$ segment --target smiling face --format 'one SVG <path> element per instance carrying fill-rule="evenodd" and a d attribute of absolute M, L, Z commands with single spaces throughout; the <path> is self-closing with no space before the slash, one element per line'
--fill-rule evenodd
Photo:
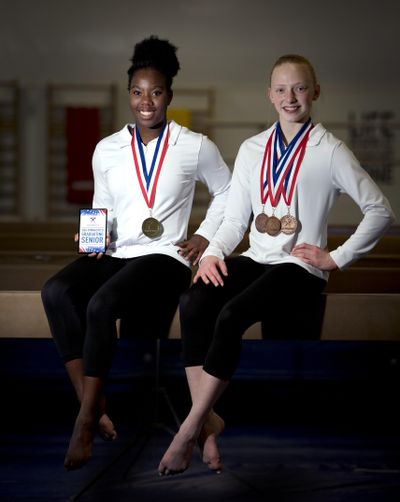
<path fill-rule="evenodd" d="M 306 122 L 310 117 L 312 102 L 318 98 L 320 93 L 320 87 L 316 82 L 312 73 L 306 64 L 302 64 L 289 62 L 286 62 L 275 67 L 271 75 L 271 82 L 268 91 L 268 95 L 271 102 L 274 106 L 279 116 L 279 121 L 282 127 L 298 124 L 300 125 Z"/>
<path fill-rule="evenodd" d="M 165 75 L 157 70 L 150 68 L 144 68 L 134 72 L 131 82 L 129 93 L 129 104 L 142 140 L 145 144 L 159 135 L 160 130 L 167 120 L 166 115 L 167 109 L 172 99 L 172 90 L 167 87 Z"/>

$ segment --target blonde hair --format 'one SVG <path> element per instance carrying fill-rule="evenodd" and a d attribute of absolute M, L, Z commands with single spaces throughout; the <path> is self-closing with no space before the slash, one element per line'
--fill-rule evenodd
<path fill-rule="evenodd" d="M 300 55 L 294 54 L 287 54 L 278 58 L 274 64 L 271 70 L 270 75 L 270 81 L 271 83 L 272 72 L 278 67 L 286 63 L 297 64 L 303 65 L 307 67 L 312 77 L 313 83 L 315 87 L 318 84 L 315 70 L 309 60 L 304 57 Z"/>

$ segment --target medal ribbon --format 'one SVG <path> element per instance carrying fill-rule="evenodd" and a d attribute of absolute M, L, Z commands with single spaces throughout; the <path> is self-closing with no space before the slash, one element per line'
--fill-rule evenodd
<path fill-rule="evenodd" d="M 310 119 L 307 123 L 305 123 L 290 143 L 279 159 L 278 150 L 283 148 L 282 134 L 278 123 L 266 144 L 260 177 L 261 202 L 264 206 L 269 196 L 273 209 L 277 204 L 282 193 L 286 203 L 286 193 L 288 185 L 290 185 L 290 192 L 288 200 L 291 201 L 298 172 L 304 155 L 309 133 L 313 126 Z M 292 169 L 297 157 L 297 162 L 294 170 Z M 274 142 L 274 148 L 271 147 Z"/>
<path fill-rule="evenodd" d="M 287 206 L 290 207 L 296 183 L 299 170 L 305 154 L 306 146 L 308 141 L 309 135 L 314 125 L 310 123 L 310 126 L 307 130 L 295 154 L 295 158 L 297 155 L 297 162 L 294 170 L 290 165 L 290 171 L 284 178 L 281 189 L 281 192 Z M 288 190 L 288 186 L 290 187 L 288 196 L 287 197 Z"/>
<path fill-rule="evenodd" d="M 156 147 L 149 172 L 147 172 L 146 162 L 140 136 L 137 127 L 132 135 L 131 145 L 136 172 L 140 187 L 144 198 L 150 210 L 153 206 L 159 177 L 168 146 L 169 134 L 169 125 L 166 125 L 160 133 L 158 137 Z M 142 178 L 137 154 L 135 149 L 138 148 L 142 168 L 143 178 Z M 161 143 L 163 143 L 157 167 L 154 174 L 157 157 L 160 149 Z M 150 199 L 148 193 L 154 173 L 153 187 L 150 192 Z M 146 183 L 146 188 L 144 184 L 143 177 Z"/>
<path fill-rule="evenodd" d="M 304 130 L 304 125 L 289 144 L 286 148 L 283 139 L 283 135 L 279 121 L 276 125 L 274 141 L 274 153 L 273 157 L 272 170 L 272 179 L 275 186 L 279 181 L 279 177 L 283 170 L 289 158 L 297 143 L 300 139 L 302 135 Z M 265 186 L 268 184 L 267 179 L 265 182 Z"/>
<path fill-rule="evenodd" d="M 260 176 L 260 189 L 262 205 L 264 206 L 265 205 L 268 198 L 268 190 L 265 190 L 264 182 L 265 176 L 265 166 L 266 164 L 270 165 L 271 146 L 273 135 L 274 137 L 275 129 L 270 136 L 267 142 L 264 152 Z"/>

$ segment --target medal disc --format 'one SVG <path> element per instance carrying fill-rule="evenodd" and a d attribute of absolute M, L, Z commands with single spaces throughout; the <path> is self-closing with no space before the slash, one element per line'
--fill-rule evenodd
<path fill-rule="evenodd" d="M 281 224 L 280 220 L 276 217 L 274 216 L 270 216 L 272 217 L 269 217 L 267 222 L 266 225 L 266 232 L 271 236 L 275 236 L 279 234 L 281 229 Z"/>
<path fill-rule="evenodd" d="M 257 230 L 261 233 L 266 233 L 267 229 L 267 222 L 269 218 L 265 213 L 261 213 L 256 217 L 255 222 L 255 226 Z"/>
<path fill-rule="evenodd" d="M 150 218 L 145 219 L 142 224 L 142 230 L 145 235 L 150 238 L 154 238 L 159 236 L 162 234 L 163 230 L 162 224 L 156 219 L 152 217 L 148 217 Z"/>
<path fill-rule="evenodd" d="M 295 233 L 296 229 L 297 229 L 298 223 L 297 219 L 293 216 L 289 214 L 287 214 L 281 218 L 281 230 L 283 234 L 289 235 Z"/>

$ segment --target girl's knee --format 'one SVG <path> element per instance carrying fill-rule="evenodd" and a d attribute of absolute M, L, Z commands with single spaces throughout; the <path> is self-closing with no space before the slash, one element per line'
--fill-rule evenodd
<path fill-rule="evenodd" d="M 89 321 L 92 320 L 104 319 L 105 320 L 111 317 L 117 318 L 118 301 L 113 295 L 109 294 L 102 293 L 93 295 L 89 301 L 87 307 L 87 317 Z"/>
<path fill-rule="evenodd" d="M 183 293 L 180 298 L 179 303 L 180 316 L 181 320 L 189 321 L 198 319 L 198 316 L 203 316 L 206 311 L 208 302 L 207 298 L 204 293 L 197 290 L 198 289 L 191 288 Z"/>
<path fill-rule="evenodd" d="M 216 326 L 216 330 L 217 336 L 221 337 L 225 337 L 232 338 L 237 334 L 237 338 L 241 338 L 246 328 L 248 323 L 240 309 L 236 309 L 228 305 L 227 304 L 220 312 L 217 319 Z"/>
<path fill-rule="evenodd" d="M 55 278 L 49 278 L 43 286 L 41 290 L 41 298 L 44 306 L 51 305 L 58 305 L 59 303 L 65 295 L 66 291 L 66 287 L 62 282 Z"/>

